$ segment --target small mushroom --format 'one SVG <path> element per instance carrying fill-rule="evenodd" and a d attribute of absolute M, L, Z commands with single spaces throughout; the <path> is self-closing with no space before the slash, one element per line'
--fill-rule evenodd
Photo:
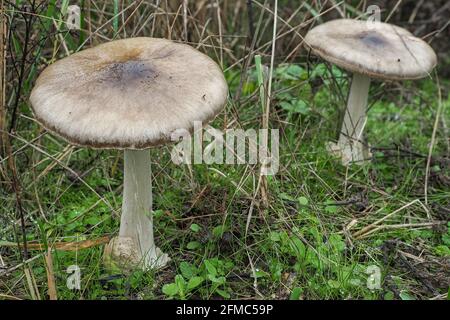
<path fill-rule="evenodd" d="M 35 117 L 44 127 L 75 145 L 100 149 L 124 149 L 124 185 L 122 209 L 119 235 L 105 247 L 105 261 L 111 266 L 116 266 L 124 270 L 140 267 L 145 270 L 164 266 L 170 259 L 155 246 L 153 233 L 151 176 L 149 148 L 171 142 L 171 133 L 177 130 L 192 130 L 194 121 L 209 122 L 223 109 L 227 99 L 228 88 L 221 69 L 212 59 L 189 46 L 163 39 L 147 38 L 131 38 L 107 43 L 81 51 L 50 65 L 40 74 L 32 91 L 30 99 Z"/>
<path fill-rule="evenodd" d="M 363 131 L 366 121 L 366 112 L 368 95 L 371 78 L 386 80 L 396 80 L 417 79 L 426 77 L 436 65 L 437 59 L 435 52 L 426 42 L 414 36 L 407 30 L 387 23 L 355 20 L 349 19 L 336 19 L 315 27 L 309 31 L 305 38 L 305 42 L 317 56 L 353 73 L 349 96 L 339 139 L 337 143 L 330 143 L 330 151 L 341 155 L 343 164 L 356 163 L 362 163 L 371 156 L 367 146 L 363 141 Z"/>

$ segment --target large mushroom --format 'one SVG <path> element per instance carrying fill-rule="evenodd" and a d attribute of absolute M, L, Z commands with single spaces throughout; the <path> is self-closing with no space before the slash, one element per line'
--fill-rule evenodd
<path fill-rule="evenodd" d="M 334 154 L 340 154 L 344 165 L 351 163 L 362 163 L 370 157 L 369 149 L 363 139 L 363 131 L 366 121 L 366 109 L 371 78 L 386 80 L 396 80 L 417 79 L 426 77 L 435 66 L 437 62 L 436 54 L 427 43 L 413 35 L 409 31 L 394 25 L 380 22 L 362 21 L 347 19 L 336 19 L 320 25 L 310 30 L 305 37 L 305 43 L 321 58 L 353 73 L 349 96 L 339 139 L 337 143 L 330 143 L 330 151 Z"/>
<path fill-rule="evenodd" d="M 154 244 L 152 212 L 152 192 L 149 148 L 170 142 L 172 133 L 178 130 L 193 130 L 194 121 L 209 122 L 220 112 L 226 103 L 228 88 L 221 69 L 212 59 L 187 45 L 174 43 L 168 40 L 142 37 L 114 41 L 81 51 L 48 66 L 38 77 L 30 98 L 35 117 L 44 127 L 76 145 L 100 149 L 124 149 L 124 185 L 122 209 L 119 235 L 105 247 L 105 257 L 110 266 L 116 266 L 124 270 L 139 267 L 145 270 L 164 266 L 169 260 L 168 255 L 161 252 Z"/>

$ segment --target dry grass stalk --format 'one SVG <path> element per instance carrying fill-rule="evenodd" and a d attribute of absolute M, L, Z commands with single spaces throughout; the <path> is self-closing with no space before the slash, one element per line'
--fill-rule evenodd
<path fill-rule="evenodd" d="M 391 217 L 401 211 L 418 202 L 419 202 L 419 199 L 416 199 L 411 202 L 405 205 L 380 219 L 356 232 L 352 234 L 354 238 L 361 238 L 362 236 L 378 226 L 380 223 Z"/>
<path fill-rule="evenodd" d="M 51 300 L 57 300 L 57 294 L 55 277 L 54 275 L 53 262 L 52 255 L 50 247 L 47 252 L 47 254 L 45 254 L 45 259 L 47 275 L 48 293 L 50 301 Z"/>
<path fill-rule="evenodd" d="M 87 240 L 72 242 L 56 242 L 51 245 L 55 250 L 66 251 L 77 251 L 82 249 L 86 249 L 91 247 L 101 245 L 109 242 L 111 236 L 104 236 L 99 238 L 91 240 Z M 46 246 L 41 243 L 28 243 L 28 250 L 46 250 Z M 18 247 L 18 246 L 22 247 L 22 244 L 18 245 L 17 243 L 4 241 L 0 243 L 0 247 Z"/>
<path fill-rule="evenodd" d="M 32 300 L 41 300 L 40 294 L 38 289 L 37 286 L 36 282 L 32 269 L 26 264 L 24 268 L 24 272 L 27 284 Z"/>

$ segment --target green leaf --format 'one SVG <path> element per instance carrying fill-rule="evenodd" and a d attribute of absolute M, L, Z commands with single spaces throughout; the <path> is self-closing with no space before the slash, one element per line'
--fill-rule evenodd
<path fill-rule="evenodd" d="M 356 278 L 353 278 L 349 280 L 349 284 L 356 287 L 360 287 L 362 285 L 361 280 Z"/>
<path fill-rule="evenodd" d="M 221 296 L 226 299 L 230 299 L 231 296 L 230 295 L 228 292 L 220 289 L 216 289 L 216 292 Z"/>
<path fill-rule="evenodd" d="M 305 115 L 309 114 L 310 110 L 310 109 L 307 103 L 303 100 L 297 100 L 293 105 L 293 110 L 291 111 Z"/>
<path fill-rule="evenodd" d="M 158 210 L 156 210 L 152 211 L 153 217 L 154 218 L 159 218 L 165 215 L 164 211 L 160 209 Z"/>
<path fill-rule="evenodd" d="M 182 275 L 179 275 L 179 274 L 175 276 L 175 282 L 180 290 L 181 287 L 182 288 L 184 288 L 186 286 L 186 282 Z"/>
<path fill-rule="evenodd" d="M 187 249 L 189 250 L 193 250 L 197 249 L 201 247 L 201 243 L 197 241 L 192 241 L 187 244 Z"/>
<path fill-rule="evenodd" d="M 447 246 L 450 246 L 450 235 L 449 233 L 445 234 L 442 237 L 443 244 Z M 450 228 L 449 226 L 448 231 L 449 232 L 450 232 Z"/>
<path fill-rule="evenodd" d="M 82 223 L 78 221 L 71 223 L 66 225 L 64 229 L 67 231 L 72 231 L 82 226 Z"/>
<path fill-rule="evenodd" d="M 299 76 L 304 70 L 303 68 L 298 65 L 294 64 L 289 64 L 286 71 L 287 73 L 292 75 Z"/>
<path fill-rule="evenodd" d="M 255 83 L 253 82 L 246 82 L 243 87 L 243 93 L 247 95 L 248 95 L 254 92 L 255 91 L 257 87 Z"/>
<path fill-rule="evenodd" d="M 401 299 L 404 300 L 416 300 L 415 298 L 405 291 L 401 291 L 400 294 L 399 293 Z"/>
<path fill-rule="evenodd" d="M 183 299 L 185 298 L 185 293 L 187 284 L 185 279 L 184 279 L 182 275 L 176 275 L 175 278 L 175 284 L 176 284 L 178 288 L 178 292 L 182 300 Z"/>
<path fill-rule="evenodd" d="M 439 245 L 434 248 L 435 253 L 440 256 L 450 256 L 450 248 L 448 246 L 444 245 Z"/>
<path fill-rule="evenodd" d="M 311 79 L 313 79 L 317 77 L 323 77 L 327 72 L 327 68 L 325 64 L 321 63 L 319 64 L 317 64 L 315 68 L 313 70 L 310 76 Z"/>
<path fill-rule="evenodd" d="M 280 101 L 285 100 L 289 101 L 294 99 L 294 97 L 288 92 L 282 92 L 277 95 L 277 99 Z"/>
<path fill-rule="evenodd" d="M 330 287 L 335 289 L 340 288 L 340 283 L 338 281 L 330 279 L 329 281 L 328 279 L 328 284 Z"/>
<path fill-rule="evenodd" d="M 208 260 L 205 260 L 204 263 L 208 273 L 210 275 L 216 276 L 218 274 L 217 271 L 216 267 Z"/>
<path fill-rule="evenodd" d="M 259 90 L 260 92 L 260 101 L 262 109 L 263 110 L 264 110 L 265 102 L 265 97 L 264 78 L 262 66 L 261 57 L 260 55 L 255 55 L 255 64 L 257 77 Z"/>
<path fill-rule="evenodd" d="M 85 219 L 84 222 L 85 224 L 94 225 L 95 225 L 101 222 L 101 216 L 92 216 L 90 217 Z"/>
<path fill-rule="evenodd" d="M 310 110 L 310 109 L 306 102 L 303 100 L 297 99 L 299 100 L 294 100 L 289 102 L 285 101 L 281 101 L 279 104 L 281 108 L 287 111 L 295 113 L 299 113 L 305 115 L 309 114 Z"/>
<path fill-rule="evenodd" d="M 179 267 L 182 275 L 187 279 L 189 279 L 196 275 L 198 271 L 197 271 L 195 267 L 188 263 L 183 261 L 184 262 L 181 262 Z"/>
<path fill-rule="evenodd" d="M 68 213 L 68 218 L 71 220 L 77 218 L 80 214 L 81 212 L 78 210 L 74 210 Z"/>
<path fill-rule="evenodd" d="M 291 236 L 290 246 L 293 254 L 300 258 L 306 257 L 305 256 L 306 248 L 303 242 L 297 237 L 293 236 L 292 238 Z"/>
<path fill-rule="evenodd" d="M 297 287 L 295 287 L 292 291 L 290 295 L 290 300 L 299 300 L 300 297 L 303 292 L 303 290 L 301 288 Z"/>
<path fill-rule="evenodd" d="M 296 201 L 296 199 L 288 194 L 284 193 L 280 193 L 278 196 L 282 199 L 294 202 Z"/>
<path fill-rule="evenodd" d="M 281 101 L 279 104 L 281 108 L 287 111 L 292 111 L 293 107 L 291 103 L 286 101 Z"/>
<path fill-rule="evenodd" d="M 395 297 L 393 292 L 392 291 L 388 291 L 384 296 L 384 299 L 387 300 L 394 300 Z"/>
<path fill-rule="evenodd" d="M 222 225 L 218 225 L 220 226 L 216 226 L 213 230 L 212 233 L 216 238 L 220 238 L 224 235 L 223 234 L 226 230 L 226 226 Z"/>
<path fill-rule="evenodd" d="M 276 242 L 280 241 L 281 239 L 279 232 L 272 231 L 271 233 L 270 231 L 270 240 Z"/>
<path fill-rule="evenodd" d="M 193 223 L 193 225 L 192 223 L 190 227 L 191 231 L 192 231 L 196 233 L 200 231 L 201 227 L 197 224 Z"/>
<path fill-rule="evenodd" d="M 252 277 L 261 278 L 270 276 L 269 275 L 269 274 L 263 270 L 259 269 L 256 269 L 254 273 L 254 275 L 252 272 Z"/>
<path fill-rule="evenodd" d="M 207 276 L 209 280 L 213 283 L 218 284 L 216 285 L 221 285 L 225 283 L 226 282 L 226 278 L 222 276 L 218 277 L 215 276 L 211 274 L 207 274 L 209 275 Z"/>
<path fill-rule="evenodd" d="M 199 276 L 195 276 L 195 277 L 190 278 L 187 285 L 187 289 L 190 290 L 191 290 L 199 286 L 204 280 L 204 278 Z"/>
<path fill-rule="evenodd" d="M 344 241 L 340 235 L 336 234 L 331 234 L 328 239 L 328 241 L 333 248 L 339 251 L 344 251 L 346 246 Z"/>
<path fill-rule="evenodd" d="M 298 199 L 298 200 L 300 204 L 301 205 L 305 206 L 308 205 L 309 202 L 307 198 L 303 196 L 300 196 Z"/>
<path fill-rule="evenodd" d="M 171 284 L 166 284 L 162 287 L 162 291 L 165 295 L 173 297 L 174 296 L 178 293 L 178 288 L 177 284 L 173 283 L 169 283 Z"/>
<path fill-rule="evenodd" d="M 276 77 L 282 80 L 297 80 L 301 77 L 306 73 L 304 69 L 298 65 L 292 64 L 282 64 L 276 68 L 275 73 Z"/>

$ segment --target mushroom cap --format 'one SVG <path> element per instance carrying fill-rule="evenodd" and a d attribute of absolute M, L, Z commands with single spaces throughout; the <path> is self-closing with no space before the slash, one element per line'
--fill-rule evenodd
<path fill-rule="evenodd" d="M 50 65 L 40 74 L 32 91 L 30 99 L 35 117 L 45 127 L 73 144 L 98 148 L 125 149 L 144 149 L 171 141 L 171 132 L 182 129 L 192 131 L 194 121 L 209 122 L 223 109 L 227 99 L 228 88 L 222 71 L 212 59 L 189 46 L 162 39 L 140 37 L 114 41 L 75 53 Z"/>
<path fill-rule="evenodd" d="M 372 22 L 348 19 L 336 19 L 315 27 L 309 31 L 305 38 L 306 44 L 311 47 L 314 53 L 326 60 L 354 73 L 360 73 L 375 78 L 397 80 L 424 78 L 434 68 L 437 62 L 436 54 L 428 44 L 405 29 L 390 24 L 379 22 Z"/>

